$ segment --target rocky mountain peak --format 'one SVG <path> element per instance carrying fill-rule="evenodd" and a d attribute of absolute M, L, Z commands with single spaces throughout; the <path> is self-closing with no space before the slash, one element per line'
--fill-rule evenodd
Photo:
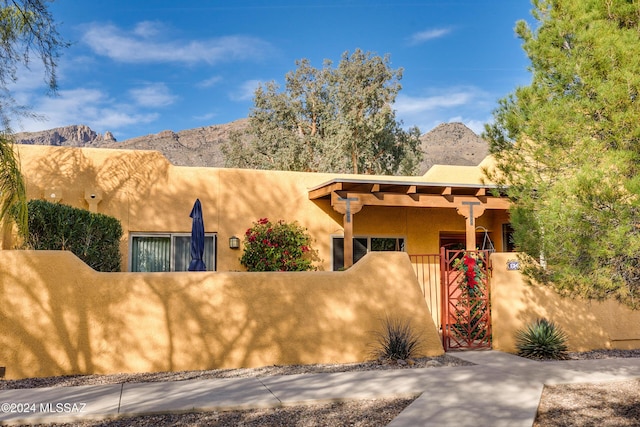
<path fill-rule="evenodd" d="M 80 146 L 95 145 L 100 142 L 105 141 L 110 141 L 115 142 L 115 139 L 111 133 L 107 131 L 104 137 L 85 125 L 71 125 L 38 132 L 23 132 L 15 134 L 16 141 L 21 144 L 42 145 L 67 146 Z"/>
<path fill-rule="evenodd" d="M 179 131 L 164 130 L 157 133 L 117 142 L 112 133 L 107 131 L 102 136 L 83 124 L 30 133 L 23 132 L 15 135 L 17 143 L 28 144 L 107 148 L 158 150 L 173 164 L 183 166 L 224 167 L 224 158 L 220 148 L 221 144 L 229 140 L 232 133 L 244 131 L 248 125 L 248 119 L 241 119 L 229 123 Z M 479 164 L 488 153 L 488 144 L 462 123 L 443 123 L 420 137 L 424 158 L 417 173 L 422 176 L 433 164 L 466 165 L 470 166 Z"/>

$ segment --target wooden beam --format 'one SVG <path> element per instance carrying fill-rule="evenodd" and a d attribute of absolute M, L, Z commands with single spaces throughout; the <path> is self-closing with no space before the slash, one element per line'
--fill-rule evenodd
<path fill-rule="evenodd" d="M 342 182 L 337 182 L 322 187 L 314 190 L 309 191 L 309 200 L 313 200 L 325 197 L 336 191 L 342 191 L 344 186 Z"/>
<path fill-rule="evenodd" d="M 467 199 L 480 201 L 485 209 L 508 209 L 510 205 L 508 200 L 500 198 L 490 197 L 479 199 L 472 196 L 444 196 L 436 194 L 417 193 L 415 194 L 378 193 L 374 194 L 368 193 L 343 192 L 338 194 L 344 198 L 358 198 L 359 202 L 364 206 L 412 207 L 439 208 L 452 208 L 456 207 L 454 203 L 456 199 Z"/>

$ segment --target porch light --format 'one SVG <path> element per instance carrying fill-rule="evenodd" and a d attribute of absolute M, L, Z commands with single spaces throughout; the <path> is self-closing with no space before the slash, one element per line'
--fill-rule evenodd
<path fill-rule="evenodd" d="M 240 240 L 238 237 L 234 236 L 233 236 L 229 238 L 229 248 L 234 249 L 239 249 L 240 245 Z"/>

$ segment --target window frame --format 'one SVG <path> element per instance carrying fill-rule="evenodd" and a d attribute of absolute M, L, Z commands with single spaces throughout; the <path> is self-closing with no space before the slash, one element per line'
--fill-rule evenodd
<path fill-rule="evenodd" d="M 175 242 L 177 237 L 190 237 L 192 233 L 176 232 L 135 232 L 129 234 L 128 266 L 128 271 L 133 272 L 132 268 L 133 266 L 133 255 L 134 239 L 137 238 L 153 237 L 162 238 L 170 238 L 170 243 L 169 259 L 170 268 L 169 272 L 176 272 L 175 267 L 176 244 Z M 217 252 L 218 254 L 217 245 L 217 233 L 213 232 L 214 233 L 205 233 L 205 239 L 209 238 L 213 238 L 213 265 L 211 270 L 207 264 L 207 271 L 217 271 Z"/>
<path fill-rule="evenodd" d="M 406 236 L 398 235 L 363 235 L 354 235 L 352 240 L 362 240 L 366 239 L 366 253 L 373 252 L 371 248 L 372 247 L 371 243 L 372 239 L 396 239 L 396 245 L 400 245 L 400 249 L 393 252 L 407 252 L 407 240 Z M 338 271 L 341 269 L 336 269 L 336 263 L 335 240 L 340 239 L 344 242 L 344 236 L 345 235 L 331 235 L 331 265 L 332 271 Z M 354 261 L 354 265 L 359 260 L 359 259 Z M 344 250 L 343 248 L 343 259 L 344 261 Z"/>

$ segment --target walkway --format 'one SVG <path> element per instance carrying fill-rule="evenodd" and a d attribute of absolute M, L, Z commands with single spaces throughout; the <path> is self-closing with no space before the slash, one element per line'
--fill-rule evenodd
<path fill-rule="evenodd" d="M 495 351 L 453 353 L 457 357 L 475 363 L 476 366 L 297 375 L 256 378 L 195 380 L 160 383 L 123 384 L 14 390 L 0 390 L 0 424 L 71 422 L 80 418 L 112 418 L 120 416 L 156 413 L 275 407 L 299 403 L 386 397 L 401 395 L 421 395 L 388 425 L 392 427 L 440 426 L 532 426 L 544 384 L 576 383 L 626 379 L 640 377 L 640 358 L 549 362 L 537 362 Z"/>

